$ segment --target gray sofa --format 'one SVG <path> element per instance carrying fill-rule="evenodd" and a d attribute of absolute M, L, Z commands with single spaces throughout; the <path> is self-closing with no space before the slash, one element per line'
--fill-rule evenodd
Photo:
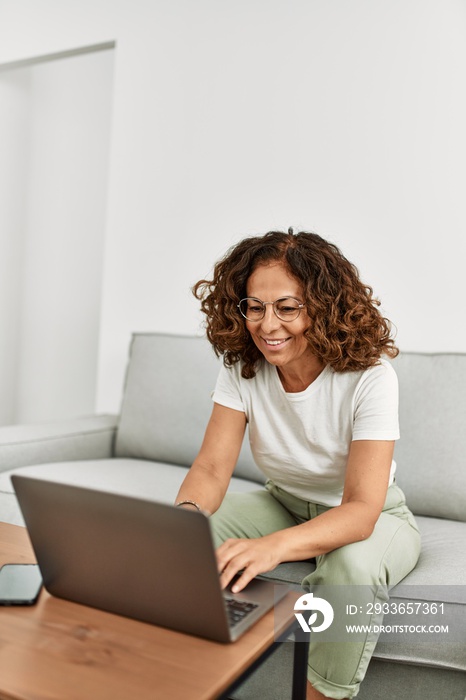
<path fill-rule="evenodd" d="M 403 353 L 394 362 L 400 381 L 400 415 L 402 438 L 396 446 L 397 478 L 416 516 L 422 535 L 422 553 L 416 569 L 391 593 L 393 600 L 443 603 L 441 614 L 433 622 L 450 625 L 448 634 L 399 634 L 380 639 L 359 695 L 360 700 L 404 699 L 415 700 L 464 700 L 466 695 L 466 355 Z M 211 408 L 211 396 L 220 362 L 203 338 L 157 334 L 135 334 L 132 340 L 120 414 L 116 416 L 93 416 L 52 424 L 0 427 L 0 521 L 23 524 L 9 477 L 14 471 L 168 502 L 172 502 L 186 472 L 200 446 L 204 430 Z M 289 697 L 292 644 L 283 644 L 279 651 L 239 689 L 234 697 L 282 700 Z M 260 488 L 263 481 L 245 442 L 230 488 L 243 491 Z M 312 561 L 280 565 L 268 577 L 297 585 L 313 565 Z M 419 617 L 401 617 L 400 623 L 422 622 Z"/>

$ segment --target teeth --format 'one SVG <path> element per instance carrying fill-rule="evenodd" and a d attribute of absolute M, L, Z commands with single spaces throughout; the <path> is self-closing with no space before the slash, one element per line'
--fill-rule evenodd
<path fill-rule="evenodd" d="M 265 340 L 266 344 L 275 346 L 283 343 L 287 341 L 284 340 L 278 340 L 274 341 L 270 340 Z"/>

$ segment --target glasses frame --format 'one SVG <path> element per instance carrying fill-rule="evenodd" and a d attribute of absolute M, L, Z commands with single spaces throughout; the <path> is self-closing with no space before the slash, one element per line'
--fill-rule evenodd
<path fill-rule="evenodd" d="M 293 296 L 285 296 L 279 298 L 274 301 L 269 301 L 265 302 L 255 297 L 246 297 L 240 300 L 237 307 L 242 317 L 250 323 L 256 323 L 262 321 L 265 316 L 267 305 L 272 305 L 273 311 L 276 317 L 281 321 L 286 323 L 295 321 L 299 316 L 302 310 L 306 305 Z M 284 319 L 277 313 L 276 305 L 277 303 L 286 299 L 292 299 L 298 303 L 297 314 L 293 319 Z M 250 319 L 241 311 L 241 303 L 248 300 L 252 300 L 260 303 L 264 309 L 261 317 L 254 320 Z"/>

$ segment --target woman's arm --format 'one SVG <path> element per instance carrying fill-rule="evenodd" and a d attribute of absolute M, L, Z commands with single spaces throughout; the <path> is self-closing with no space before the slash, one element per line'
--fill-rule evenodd
<path fill-rule="evenodd" d="M 382 510 L 386 495 L 394 447 L 394 441 L 377 441 L 361 440 L 352 442 L 348 459 L 344 491 L 341 505 L 335 507 L 307 522 L 257 539 L 246 540 L 240 539 L 226 541 L 218 550 L 219 569 L 222 573 L 221 582 L 224 588 L 239 570 L 245 569 L 233 590 L 240 590 L 255 576 L 271 569 L 283 561 L 305 560 L 323 554 L 350 543 L 369 537 Z"/>
<path fill-rule="evenodd" d="M 200 451 L 183 482 L 176 499 L 176 503 L 187 500 L 193 501 L 199 505 L 203 511 L 212 514 L 217 510 L 223 499 L 239 455 L 246 427 L 246 418 L 244 413 L 215 403 L 208 425 Z"/>

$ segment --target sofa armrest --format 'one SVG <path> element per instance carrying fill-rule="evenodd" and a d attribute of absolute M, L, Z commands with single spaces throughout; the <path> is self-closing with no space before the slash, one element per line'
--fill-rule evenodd
<path fill-rule="evenodd" d="M 113 456 L 113 447 L 118 419 L 117 415 L 93 415 L 84 417 L 48 423 L 28 425 L 20 425 L 0 427 L 0 472 L 10 470 L 19 467 L 53 462 L 108 458 Z"/>

